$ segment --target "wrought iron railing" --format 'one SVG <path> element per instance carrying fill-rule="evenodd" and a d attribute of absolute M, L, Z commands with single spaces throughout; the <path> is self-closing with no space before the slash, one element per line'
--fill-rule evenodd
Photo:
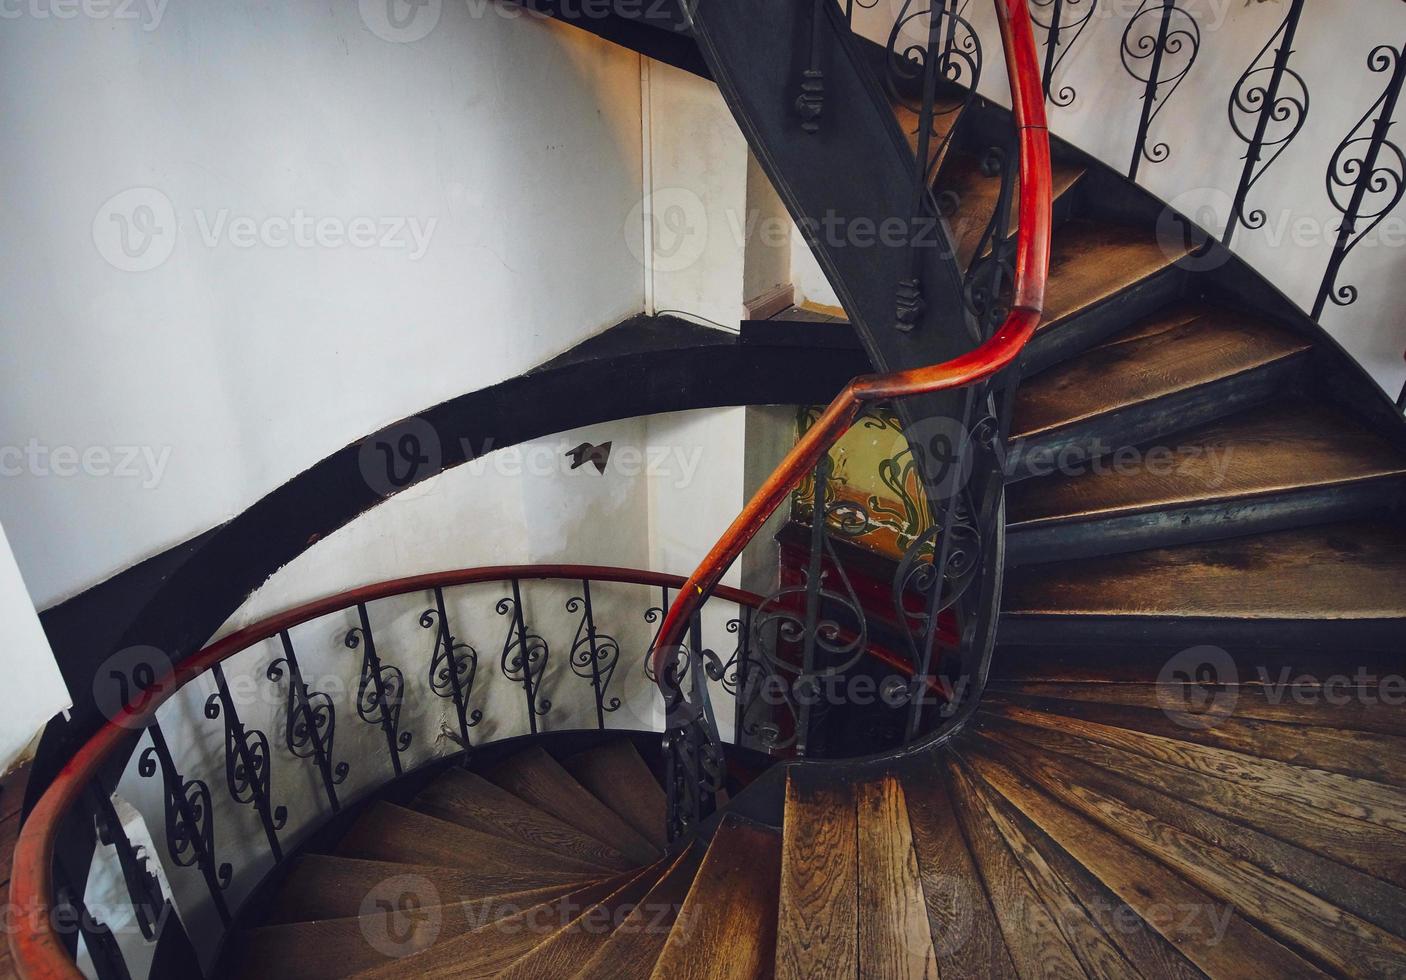
<path fill-rule="evenodd" d="M 501 739 L 544 732 L 616 729 L 660 731 L 657 689 L 644 673 L 668 597 L 683 585 L 683 578 L 609 566 L 495 566 L 423 575 L 367 586 L 308 603 L 230 633 L 162 675 L 137 662 L 124 669 L 128 700 L 71 759 L 28 816 L 16 848 L 9 902 L 33 928 L 10 933 L 17 965 L 23 977 L 79 977 L 74 951 L 80 935 L 95 973 L 101 979 L 127 977 L 126 957 L 153 945 L 174 920 L 193 933 L 199 949 L 215 950 L 261 878 L 320 825 L 405 772 Z M 748 668 L 750 627 L 764 599 L 741 590 L 719 587 L 708 609 L 696 608 L 691 625 L 696 649 L 731 650 L 730 658 L 700 659 L 694 682 L 734 694 Z M 124 901 L 97 905 L 89 881 L 92 862 L 105 867 Z M 767 722 L 738 708 L 729 737 L 754 744 Z M 117 812 L 135 801 L 154 844 L 145 846 Z M 667 774 L 683 790 L 705 783 L 702 772 Z M 723 738 L 691 754 L 720 766 Z"/>
<path fill-rule="evenodd" d="M 834 540 L 869 524 L 862 504 L 836 496 L 830 454 L 839 439 L 873 406 L 916 396 L 961 390 L 958 415 L 918 420 L 905 434 L 932 512 L 930 525 L 897 562 L 888 598 L 890 633 L 899 637 L 911 670 L 904 697 L 908 714 L 897 744 L 940 735 L 979 695 L 998 611 L 1003 516 L 1002 437 L 1015 380 L 1009 372 L 1041 318 L 1051 230 L 1051 175 L 1042 82 L 1026 0 L 996 0 L 1014 107 L 1014 148 L 1019 164 L 1019 225 L 1012 249 L 1004 249 L 1012 190 L 1004 187 L 984 246 L 994 263 L 1008 262 L 1009 283 L 989 270 L 984 273 L 985 315 L 972 317 L 977 347 L 949 362 L 853 380 L 809 427 L 689 578 L 667 611 L 655 653 L 655 670 L 669 709 L 664 747 L 672 771 L 683 774 L 670 784 L 670 834 L 683 837 L 703 820 L 717 781 L 717 728 L 704 682 L 713 660 L 690 630 L 699 609 L 771 516 L 804 480 L 812 481 L 809 551 L 797 585 L 785 586 L 760 607 L 779 623 L 769 653 L 758 630 L 756 648 L 761 674 L 789 680 L 790 745 L 798 755 L 815 755 L 823 687 L 832 678 L 846 676 L 873 641 L 873 614 L 865 609 Z M 912 214 L 915 223 L 940 212 L 932 187 L 933 147 L 952 136 L 939 131 L 939 80 L 965 70 L 974 86 L 981 59 L 964 48 L 962 7 L 956 0 L 932 0 L 926 5 L 904 3 L 886 49 L 886 85 L 918 119 L 914 140 Z M 917 323 L 924 292 L 916 277 L 898 283 L 900 331 Z M 932 699 L 919 696 L 938 682 L 948 694 L 936 712 L 924 712 Z M 812 33 L 807 85 L 815 92 L 818 36 Z M 941 672 L 935 669 L 943 643 L 951 655 Z M 991 315 L 999 296 L 1007 299 L 1001 320 Z M 903 101 L 916 91 L 919 103 Z"/>

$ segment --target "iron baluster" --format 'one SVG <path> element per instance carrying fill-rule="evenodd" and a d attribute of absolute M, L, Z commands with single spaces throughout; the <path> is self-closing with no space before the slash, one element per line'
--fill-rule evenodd
<path fill-rule="evenodd" d="M 645 622 L 649 624 L 659 623 L 650 642 L 644 668 L 645 676 L 651 681 L 657 683 L 658 679 L 653 671 L 654 652 L 657 646 L 664 617 L 669 607 L 669 589 L 666 585 L 661 590 L 661 601 L 659 605 L 647 608 L 644 614 Z"/>
<path fill-rule="evenodd" d="M 966 272 L 963 282 L 963 294 L 966 306 L 976 319 L 979 327 L 979 340 L 987 340 L 1008 312 L 1002 305 L 1005 285 L 1014 280 L 1014 263 L 1008 235 L 1010 227 L 1015 185 L 1015 169 L 1007 155 L 1000 147 L 990 147 L 982 160 L 981 169 L 985 177 L 999 179 L 1000 185 L 994 210 L 977 244 L 970 267 Z"/>
<path fill-rule="evenodd" d="M 540 683 L 545 671 L 550 653 L 548 645 L 542 637 L 528 630 L 525 621 L 519 580 L 515 578 L 511 580 L 512 597 L 499 600 L 496 607 L 498 614 L 510 617 L 509 631 L 505 639 L 499 667 L 506 678 L 523 686 L 530 731 L 534 735 L 538 733 L 538 717 L 545 714 L 551 707 L 551 701 L 540 696 Z"/>
<path fill-rule="evenodd" d="M 1398 49 L 1382 44 L 1372 50 L 1368 58 L 1368 67 L 1375 73 L 1392 72 L 1386 88 L 1339 145 L 1332 158 L 1326 178 L 1329 197 L 1335 207 L 1343 216 L 1330 260 L 1313 308 L 1313 319 L 1319 319 L 1329 299 L 1337 306 L 1351 305 L 1357 300 L 1358 290 L 1353 285 L 1337 286 L 1337 279 L 1342 265 L 1347 256 L 1385 217 L 1401 199 L 1406 186 L 1406 158 L 1397 144 L 1388 138 L 1406 75 L 1406 47 Z M 1342 201 L 1338 191 L 1351 188 L 1350 199 Z M 1354 148 L 1366 143 L 1365 150 L 1360 157 L 1354 155 Z M 1370 211 L 1364 212 L 1369 193 L 1374 199 Z M 1370 121 L 1370 135 L 1358 135 Z M 1385 164 L 1380 164 L 1384 150 L 1387 155 Z M 1364 220 L 1368 222 L 1362 229 L 1357 226 Z"/>
<path fill-rule="evenodd" d="M 271 782 L 269 742 L 263 731 L 245 728 L 238 715 L 221 665 L 217 664 L 211 668 L 218 690 L 206 700 L 204 712 L 207 719 L 216 720 L 223 714 L 225 734 L 225 763 L 226 785 L 231 798 L 237 803 L 253 806 L 261 822 L 276 864 L 284 859 L 277 832 L 286 825 L 288 813 L 285 806 L 272 807 L 270 794 Z"/>
<path fill-rule="evenodd" d="M 394 774 L 398 778 L 402 773 L 401 752 L 408 748 L 412 740 L 412 733 L 399 731 L 399 722 L 404 696 L 404 677 L 399 668 L 383 663 L 378 656 L 369 621 L 369 613 L 365 603 L 357 603 L 360 626 L 348 630 L 343 643 L 349 649 L 364 648 L 356 704 L 357 715 L 366 723 L 380 726 L 386 740 Z"/>
<path fill-rule="evenodd" d="M 1254 230 L 1263 226 L 1267 216 L 1261 209 L 1246 213 L 1246 200 L 1251 189 L 1267 169 L 1274 163 L 1300 131 L 1306 119 L 1309 102 L 1307 86 L 1302 76 L 1288 67 L 1303 6 L 1305 0 L 1291 0 L 1291 7 L 1281 24 L 1241 77 L 1232 92 L 1228 108 L 1230 123 L 1237 136 L 1248 145 L 1244 166 L 1222 241 L 1228 246 L 1239 223 Z M 1256 115 L 1254 130 L 1249 135 L 1243 130 L 1236 113 Z M 1272 140 L 1267 140 L 1270 123 L 1289 123 L 1288 132 Z M 1270 66 L 1256 67 L 1278 39 L 1279 43 Z M 1281 90 L 1286 79 L 1298 88 L 1294 94 L 1281 97 Z M 1267 71 L 1271 74 L 1266 85 L 1255 85 L 1255 77 Z M 1277 147 L 1267 160 L 1259 166 L 1265 146 Z"/>
<path fill-rule="evenodd" d="M 1072 86 L 1066 85 L 1056 90 L 1054 84 L 1055 73 L 1089 24 L 1098 4 L 1098 0 L 1030 0 L 1030 15 L 1033 22 L 1046 31 L 1042 79 L 1043 92 L 1050 103 L 1061 108 L 1071 106 L 1078 94 Z M 1048 20 L 1040 20 L 1039 10 L 1049 9 Z M 1062 34 L 1072 32 L 1067 41 L 1062 39 Z"/>
<path fill-rule="evenodd" d="M 928 172 L 934 116 L 942 19 L 938 12 L 937 4 L 946 0 L 932 0 L 933 6 L 929 12 L 927 42 L 923 59 L 921 101 L 919 117 L 911 214 L 915 227 L 921 222 L 929 196 Z M 916 328 L 926 308 L 922 285 L 922 253 L 914 240 L 909 246 L 910 254 L 909 278 L 899 281 L 897 289 L 896 328 L 904 333 Z"/>
<path fill-rule="evenodd" d="M 666 715 L 663 745 L 665 753 L 668 800 L 668 835 L 671 842 L 681 839 L 694 830 L 715 808 L 717 791 L 721 788 L 725 761 L 707 686 L 707 678 L 719 674 L 721 666 L 714 655 L 702 647 L 701 606 L 691 619 L 689 646 L 670 651 L 664 666 L 661 687 L 665 697 Z"/>
<path fill-rule="evenodd" d="M 568 659 L 573 673 L 591 681 L 599 729 L 605 729 L 605 713 L 616 711 L 622 705 L 619 697 L 605 697 L 619 658 L 619 645 L 612 636 L 599 632 L 595 624 L 589 580 L 582 579 L 582 596 L 569 599 L 565 607 L 570 612 L 581 611 L 581 617 Z"/>
<path fill-rule="evenodd" d="M 232 919 L 223 893 L 232 879 L 232 866 L 215 860 L 212 803 L 208 785 L 201 780 L 184 778 L 178 771 L 159 723 L 154 722 L 147 728 L 152 744 L 139 756 L 138 773 L 147 779 L 160 772 L 162 778 L 167 849 L 178 867 L 197 867 L 204 878 L 215 909 L 222 923 L 228 927 Z"/>
<path fill-rule="evenodd" d="M 442 587 L 434 586 L 435 607 L 424 612 L 420 618 L 421 627 L 428 629 L 437 626 L 436 643 L 429 670 L 430 689 L 436 696 L 451 699 L 455 709 L 461 747 L 467 752 L 472 748 L 468 730 L 481 722 L 483 714 L 479 709 L 469 710 L 468 706 L 478 666 L 478 653 L 472 646 L 457 641 L 450 628 Z"/>
<path fill-rule="evenodd" d="M 335 737 L 335 709 L 330 696 L 321 692 L 310 692 L 303 678 L 288 631 L 283 630 L 279 633 L 285 656 L 272 662 L 266 670 L 267 679 L 276 682 L 281 679 L 286 665 L 289 677 L 289 688 L 285 734 L 285 745 L 295 757 L 313 760 L 319 772 L 330 806 L 335 814 L 341 807 L 335 787 L 344 781 L 349 771 L 349 763 L 332 764 L 332 753 Z"/>
<path fill-rule="evenodd" d="M 819 608 L 823 571 L 826 495 L 830 477 L 833 471 L 833 462 L 827 452 L 818 462 L 814 473 L 815 495 L 812 511 L 809 564 L 806 571 L 802 659 L 797 684 L 799 715 L 796 742 L 796 754 L 801 757 L 806 756 L 811 738 L 817 698 L 817 682 L 816 643 L 819 625 Z"/>
<path fill-rule="evenodd" d="M 114 847 L 128 895 L 140 932 L 147 942 L 157 938 L 160 922 L 167 903 L 158 878 L 149 867 L 149 859 L 143 848 L 132 844 L 107 793 L 94 783 L 86 790 L 93 809 L 97 838 L 104 845 Z"/>
<path fill-rule="evenodd" d="M 1130 179 L 1135 180 L 1142 161 L 1161 163 L 1170 156 L 1170 147 L 1163 141 L 1147 147 L 1150 125 L 1188 74 L 1198 55 L 1200 46 L 1200 28 L 1196 20 L 1174 0 L 1142 0 L 1140 7 L 1130 20 L 1122 38 L 1121 57 L 1126 71 L 1135 79 L 1144 82 L 1143 102 L 1129 175 Z M 1185 62 L 1164 75 L 1163 68 L 1167 56 L 1182 56 L 1185 51 Z M 1145 32 L 1147 17 L 1157 17 L 1156 34 Z M 1139 74 L 1137 63 L 1150 59 L 1150 67 L 1146 76 Z M 1158 96 L 1164 86 L 1169 86 L 1165 94 Z"/>

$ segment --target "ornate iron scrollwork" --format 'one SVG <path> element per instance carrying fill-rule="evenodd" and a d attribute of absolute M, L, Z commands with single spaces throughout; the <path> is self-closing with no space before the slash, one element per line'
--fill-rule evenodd
<path fill-rule="evenodd" d="M 549 645 L 541 636 L 528 629 L 525 620 L 519 580 L 513 579 L 511 583 L 512 595 L 499 600 L 496 606 L 498 614 L 509 617 L 509 625 L 500 660 L 500 669 L 505 677 L 523 687 L 530 730 L 533 735 L 538 733 L 538 719 L 551 709 L 551 701 L 541 695 L 541 685 L 550 655 Z"/>
<path fill-rule="evenodd" d="M 1351 251 L 1369 234 L 1401 200 L 1406 186 L 1406 155 L 1388 136 L 1406 77 L 1406 50 L 1384 45 L 1372 49 L 1367 64 L 1373 73 L 1391 73 L 1386 88 L 1335 150 L 1327 174 L 1327 189 L 1334 208 L 1343 215 L 1331 257 L 1312 312 L 1315 319 L 1320 317 L 1329 299 L 1337 306 L 1352 305 L 1359 295 L 1356 286 L 1336 284 L 1343 262 Z"/>
<path fill-rule="evenodd" d="M 226 785 L 231 798 L 237 803 L 252 806 L 258 814 L 275 861 L 282 862 L 283 854 L 277 834 L 287 823 L 288 812 L 285 806 L 272 807 L 271 800 L 270 746 L 267 737 L 262 731 L 245 728 L 239 717 L 221 666 L 217 664 L 211 669 L 218 688 L 205 702 L 204 713 L 207 719 L 216 720 L 223 716 L 225 733 L 225 765 Z"/>
<path fill-rule="evenodd" d="M 349 629 L 344 638 L 344 645 L 349 649 L 363 649 L 356 704 L 357 714 L 364 722 L 381 727 L 385 737 L 394 773 L 398 778 L 402 773 L 400 753 L 408 748 L 412 740 L 412 732 L 400 731 L 399 725 L 404 696 L 405 683 L 403 674 L 399 668 L 382 662 L 377 654 L 367 608 L 364 603 L 357 603 L 360 626 Z"/>
<path fill-rule="evenodd" d="M 665 782 L 668 799 L 668 834 L 671 841 L 687 836 L 716 807 L 716 794 L 722 788 L 725 771 L 725 758 L 708 690 L 708 678 L 721 676 L 723 666 L 714 652 L 705 649 L 702 643 L 701 614 L 696 614 L 691 625 L 689 646 L 670 651 L 664 665 L 661 686 L 664 694 L 666 714 L 663 744 L 666 768 Z"/>
<path fill-rule="evenodd" d="M 1009 238 L 1015 187 L 1016 168 L 1007 153 L 1001 147 L 990 147 L 980 163 L 980 170 L 986 178 L 1000 180 L 996 204 L 976 246 L 971 264 L 964 275 L 963 292 L 965 304 L 977 321 L 981 339 L 989 338 L 1009 312 L 1008 291 L 1015 279 L 1013 242 Z"/>
<path fill-rule="evenodd" d="M 289 676 L 289 686 L 286 715 L 285 744 L 291 754 L 300 759 L 312 759 L 320 774 L 329 803 L 335 813 L 341 809 L 336 789 L 346 778 L 349 772 L 349 763 L 343 762 L 333 765 L 332 756 L 335 737 L 335 708 L 329 695 L 321 692 L 310 692 L 304 680 L 288 633 L 284 630 L 280 635 L 285 656 L 272 662 L 266 670 L 266 677 L 275 683 L 283 678 L 285 666 Z"/>
<path fill-rule="evenodd" d="M 138 772 L 142 777 L 150 778 L 160 772 L 163 783 L 165 837 L 168 852 L 177 867 L 196 867 L 202 873 L 212 897 L 212 902 L 222 922 L 228 926 L 232 920 L 223 893 L 232 879 L 232 865 L 216 861 L 211 797 L 208 785 L 200 779 L 185 779 L 177 769 L 159 724 L 153 723 L 147 730 L 153 743 L 139 755 Z"/>
<path fill-rule="evenodd" d="M 1072 105 L 1078 94 L 1072 86 L 1065 85 L 1055 90 L 1053 76 L 1089 24 L 1097 8 L 1098 0 L 1030 0 L 1029 7 L 1032 21 L 1046 32 L 1045 51 L 1042 75 L 1042 83 L 1045 96 L 1053 105 L 1063 108 Z"/>
<path fill-rule="evenodd" d="M 1170 157 L 1170 146 L 1164 142 L 1148 143 L 1149 128 L 1188 74 L 1199 53 L 1201 38 L 1199 24 L 1191 14 L 1174 0 L 1143 0 L 1124 31 L 1121 46 L 1122 63 L 1129 75 L 1144 84 L 1141 115 L 1128 177 L 1135 180 L 1142 161 L 1161 163 Z"/>
<path fill-rule="evenodd" d="M 582 580 L 582 595 L 570 598 L 566 604 L 567 612 L 580 612 L 581 616 L 568 657 L 572 672 L 583 679 L 591 681 L 599 729 L 605 729 L 605 713 L 617 711 L 621 705 L 621 698 L 606 694 L 620 656 L 619 645 L 615 638 L 598 630 L 595 623 L 589 580 Z"/>
<path fill-rule="evenodd" d="M 470 710 L 468 706 L 478 667 L 478 655 L 476 649 L 467 643 L 459 642 L 450 629 L 442 588 L 436 586 L 434 590 L 436 606 L 423 612 L 419 621 L 424 629 L 437 629 L 435 647 L 429 669 L 429 683 L 431 691 L 438 697 L 451 700 L 455 708 L 461 746 L 466 750 L 471 748 L 468 729 L 482 722 L 483 712 L 479 709 Z"/>
<path fill-rule="evenodd" d="M 1238 224 L 1254 230 L 1263 227 L 1267 215 L 1260 209 L 1246 211 L 1246 200 L 1250 191 L 1264 173 L 1278 158 L 1303 127 L 1309 106 L 1309 92 L 1302 76 L 1288 66 L 1304 0 L 1293 0 L 1290 9 L 1278 28 L 1255 57 L 1232 91 L 1228 107 L 1230 124 L 1237 137 L 1247 144 L 1245 164 L 1222 241 L 1228 245 Z M 1266 159 L 1263 155 L 1266 147 L 1273 150 Z"/>

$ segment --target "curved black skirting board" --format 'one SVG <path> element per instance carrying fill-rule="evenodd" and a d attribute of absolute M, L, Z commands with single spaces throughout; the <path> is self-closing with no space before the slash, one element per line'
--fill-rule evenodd
<path fill-rule="evenodd" d="M 433 434 L 439 445 L 438 457 L 405 471 L 400 490 L 469 460 L 486 446 L 494 450 L 586 425 L 676 411 L 762 404 L 826 403 L 853 377 L 870 369 L 848 326 L 747 324 L 741 336 L 669 316 L 631 318 L 522 376 L 444 402 L 333 453 L 221 526 L 150 559 L 40 615 L 75 704 L 68 721 L 54 720 L 44 734 L 29 785 L 30 803 L 45 788 L 59 765 L 105 720 L 98 706 L 98 685 L 113 682 L 98 670 L 114 652 L 136 646 L 153 646 L 177 661 L 199 649 L 255 588 L 313 544 L 388 498 L 384 481 L 364 476 L 369 447 L 398 445 L 402 436 Z"/>

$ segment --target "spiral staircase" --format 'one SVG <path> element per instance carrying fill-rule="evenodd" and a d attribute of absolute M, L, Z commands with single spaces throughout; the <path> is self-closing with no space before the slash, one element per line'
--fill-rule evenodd
<path fill-rule="evenodd" d="M 704 779 L 688 821 L 674 811 L 687 749 L 621 737 L 587 746 L 531 744 L 388 788 L 292 858 L 233 927 L 218 969 L 223 977 L 341 977 L 1077 977 L 1406 976 L 1406 690 L 1399 690 L 1406 628 L 1406 423 L 1330 338 L 1236 259 L 1184 222 L 1171 235 L 1160 204 L 1075 148 L 1055 144 L 1045 184 L 1052 226 L 1046 283 L 1005 414 L 993 546 L 990 635 L 957 670 L 967 692 L 905 744 L 856 759 L 787 758 L 727 791 Z M 905 279 L 907 258 L 815 246 L 876 369 L 896 372 L 960 355 L 973 346 L 960 312 L 961 279 L 1021 231 L 1036 204 L 991 175 L 985 152 L 1012 114 L 968 97 L 939 120 L 894 98 L 871 76 L 873 55 L 845 31 L 831 4 L 770 5 L 762 12 L 704 3 L 689 11 L 688 27 L 751 145 L 794 214 L 818 214 L 839 173 L 898 174 L 843 192 L 855 212 L 902 213 L 902 178 L 927 153 L 957 261 L 920 270 L 929 299 L 893 325 L 893 281 Z M 794 65 L 764 54 L 826 35 L 819 136 L 794 125 Z M 953 410 L 950 389 L 894 401 L 914 418 Z M 1030 42 L 1017 5 L 1004 2 L 1015 46 Z M 26 976 L 60 976 L 25 967 L 44 960 L 17 949 Z M 678 727 L 680 741 L 701 722 L 697 711 Z"/>

